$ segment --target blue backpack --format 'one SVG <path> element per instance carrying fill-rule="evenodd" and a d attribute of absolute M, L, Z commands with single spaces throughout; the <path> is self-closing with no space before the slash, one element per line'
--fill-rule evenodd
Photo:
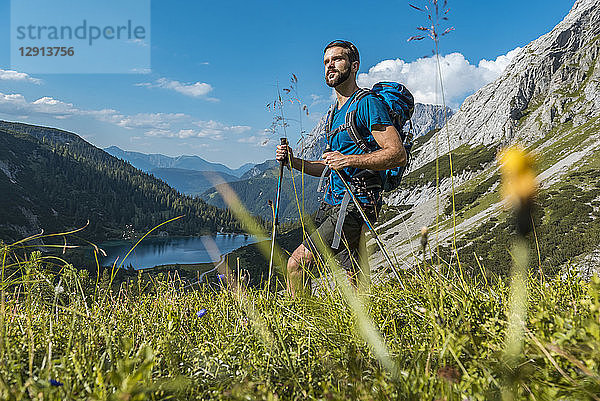
<path fill-rule="evenodd" d="M 400 138 L 405 148 L 407 156 L 407 165 L 386 170 L 386 178 L 383 187 L 383 191 L 389 191 L 398 187 L 410 160 L 410 154 L 413 144 L 413 136 L 411 130 L 405 133 L 404 128 L 406 123 L 412 116 L 414 109 L 414 97 L 404 85 L 394 82 L 379 82 L 373 86 L 372 90 L 364 89 L 360 89 L 350 104 L 346 113 L 345 119 L 345 123 L 332 132 L 331 129 L 332 119 L 328 115 L 327 131 L 331 137 L 338 132 L 347 129 L 348 134 L 359 148 L 367 154 L 378 149 L 371 148 L 359 132 L 356 123 L 356 115 L 358 102 L 363 98 L 369 94 L 374 94 L 383 100 L 387 107 L 391 119 L 400 136 Z"/>

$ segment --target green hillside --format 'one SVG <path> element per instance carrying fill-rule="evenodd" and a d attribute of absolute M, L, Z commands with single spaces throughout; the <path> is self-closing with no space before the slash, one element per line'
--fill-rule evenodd
<path fill-rule="evenodd" d="M 530 251 L 536 255 L 535 270 L 554 275 L 569 263 L 586 273 L 595 267 L 593 255 L 599 249 L 600 227 L 600 156 L 596 150 L 599 146 L 596 134 L 600 126 L 600 118 L 595 117 L 578 126 L 569 123 L 558 126 L 536 141 L 529 144 L 528 149 L 535 154 L 541 186 L 532 217 L 535 231 L 528 236 Z M 457 251 L 463 268 L 473 274 L 479 274 L 481 264 L 496 274 L 508 275 L 511 257 L 508 246 L 517 236 L 511 216 L 501 205 L 500 180 L 496 158 L 499 145 L 472 145 L 465 144 L 451 151 L 454 181 L 454 209 L 457 217 L 454 224 L 449 158 L 447 154 L 440 156 L 437 172 L 441 185 L 445 185 L 445 192 L 439 198 L 440 205 L 439 232 L 441 257 L 450 259 Z M 406 211 L 399 213 L 384 213 L 379 221 L 382 236 L 395 252 L 411 257 L 414 247 L 418 243 L 420 226 L 428 225 L 435 231 L 436 219 L 436 199 L 422 194 L 417 204 L 406 205 Z M 435 188 L 436 164 L 435 159 L 404 176 L 403 186 L 392 195 L 403 201 L 409 194 L 424 193 Z M 526 124 L 528 116 L 523 116 L 519 124 Z M 454 226 L 456 226 L 456 251 L 454 247 Z M 427 254 L 435 259 L 434 253 Z"/>
<path fill-rule="evenodd" d="M 164 181 L 181 193 L 193 196 L 200 195 L 213 186 L 215 182 L 218 183 L 229 182 L 239 180 L 239 178 L 229 174 L 212 171 L 200 171 L 178 168 L 154 168 L 148 172 L 158 178 Z"/>
<path fill-rule="evenodd" d="M 81 233 L 83 237 L 97 241 L 109 238 L 119 238 L 129 224 L 136 233 L 144 233 L 164 221 L 180 215 L 186 216 L 160 229 L 174 235 L 188 235 L 214 232 L 218 230 L 239 231 L 241 226 L 228 212 L 207 204 L 202 200 L 183 195 L 163 182 L 145 173 L 93 146 L 75 134 L 50 128 L 14 123 L 1 123 L 0 128 L 0 194 L 0 240 L 11 241 L 39 232 L 41 228 L 46 232 L 59 232 L 84 226 L 89 219 L 89 226 Z"/>
<path fill-rule="evenodd" d="M 280 221 L 285 222 L 292 222 L 299 218 L 298 204 L 305 214 L 311 214 L 317 209 L 322 193 L 317 192 L 319 178 L 304 175 L 304 191 L 302 187 L 302 179 L 299 172 L 295 171 L 293 182 L 290 171 L 285 169 L 283 178 L 280 205 Z M 273 168 L 256 177 L 227 184 L 236 192 L 242 202 L 251 213 L 272 221 L 272 209 L 269 200 L 275 203 L 279 168 Z M 212 205 L 222 208 L 226 206 L 217 189 L 211 188 L 201 195 L 204 200 Z"/>

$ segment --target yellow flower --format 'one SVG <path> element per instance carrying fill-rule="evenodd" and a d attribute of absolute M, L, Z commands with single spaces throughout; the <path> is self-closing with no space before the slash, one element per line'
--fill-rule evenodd
<path fill-rule="evenodd" d="M 421 228 L 421 240 L 420 240 L 422 248 L 424 253 L 427 245 L 428 239 L 429 230 L 427 226 L 425 226 Z"/>
<path fill-rule="evenodd" d="M 515 145 L 503 150 L 498 156 L 502 178 L 502 196 L 509 205 L 517 209 L 529 204 L 535 199 L 538 189 L 538 184 L 535 171 L 534 170 L 535 158 L 523 148 L 519 145 Z"/>

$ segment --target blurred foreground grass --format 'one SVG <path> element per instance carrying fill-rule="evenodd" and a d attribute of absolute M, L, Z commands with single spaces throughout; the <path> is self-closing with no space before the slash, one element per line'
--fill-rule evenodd
<path fill-rule="evenodd" d="M 506 364 L 503 355 L 507 318 L 509 284 L 493 276 L 479 283 L 460 276 L 452 265 L 436 269 L 427 265 L 405 276 L 405 291 L 393 282 L 373 286 L 363 297 L 367 310 L 381 333 L 400 374 L 393 376 L 381 367 L 360 335 L 345 298 L 336 291 L 295 301 L 281 294 L 274 296 L 259 290 L 212 289 L 186 290 L 180 281 L 168 279 L 136 280 L 111 287 L 68 265 L 61 265 L 59 275 L 37 251 L 17 262 L 11 250 L 4 246 L 0 260 L 4 260 L 0 310 L 0 399 L 106 399 L 123 400 L 146 399 L 355 399 L 488 400 L 501 399 L 503 387 L 513 386 L 521 399 L 598 399 L 600 392 L 600 280 L 593 278 L 591 283 L 582 282 L 575 274 L 565 274 L 542 282 L 532 275 L 528 281 L 529 307 L 524 346 L 516 364 Z"/>

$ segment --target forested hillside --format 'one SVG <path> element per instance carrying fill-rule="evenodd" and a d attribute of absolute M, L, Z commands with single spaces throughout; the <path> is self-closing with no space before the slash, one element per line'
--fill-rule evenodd
<path fill-rule="evenodd" d="M 209 205 L 200 199 L 184 196 L 163 182 L 145 173 L 93 146 L 75 134 L 55 129 L 15 123 L 0 122 L 0 223 L 0 240 L 11 241 L 39 232 L 42 228 L 45 232 L 58 232 L 84 226 L 89 219 L 89 226 L 79 235 L 95 241 L 123 236 L 124 231 L 143 233 L 164 221 L 180 215 L 185 217 L 160 228 L 172 235 L 188 235 L 214 232 L 218 230 L 241 231 L 240 225 L 229 212 Z"/>
<path fill-rule="evenodd" d="M 306 175 L 304 177 L 304 189 L 301 175 L 298 171 L 294 171 L 294 179 L 292 180 L 291 172 L 285 168 L 282 184 L 279 215 L 282 222 L 291 222 L 299 219 L 299 204 L 303 214 L 313 213 L 317 209 L 322 193 L 317 192 L 319 178 Z M 255 177 L 226 184 L 235 191 L 246 208 L 253 214 L 271 221 L 273 213 L 269 201 L 275 203 L 279 168 L 275 167 L 267 170 Z M 216 187 L 206 191 L 201 197 L 210 204 L 219 207 L 227 206 Z"/>

